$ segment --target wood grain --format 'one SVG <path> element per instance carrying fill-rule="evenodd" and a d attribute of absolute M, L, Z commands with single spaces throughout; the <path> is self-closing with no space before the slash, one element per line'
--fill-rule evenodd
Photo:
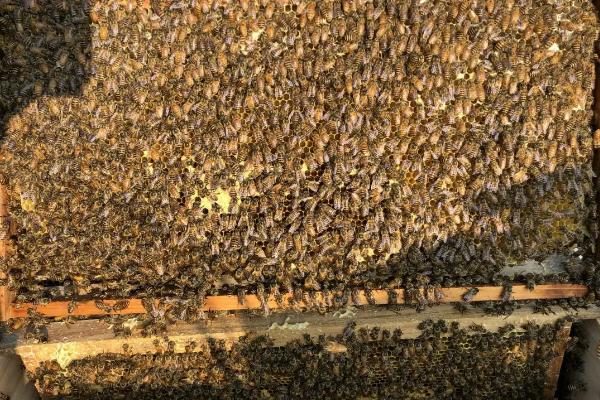
<path fill-rule="evenodd" d="M 571 327 L 571 323 L 567 322 L 557 333 L 557 340 L 554 346 L 555 357 L 551 360 L 544 389 L 544 398 L 551 400 L 555 398 L 554 395 L 556 391 L 561 368 L 564 356 L 569 340 Z"/>
<path fill-rule="evenodd" d="M 595 307 L 580 311 L 568 311 L 555 306 L 550 314 L 534 313 L 531 306 L 524 306 L 507 316 L 497 317 L 487 315 L 480 309 L 469 306 L 463 314 L 450 305 L 439 305 L 420 313 L 412 309 L 393 310 L 376 306 L 353 308 L 322 314 L 315 312 L 277 312 L 265 317 L 241 313 L 223 316 L 193 324 L 180 323 L 170 326 L 166 337 L 175 344 L 174 351 L 178 353 L 187 351 L 186 346 L 193 342 L 197 343 L 196 352 L 211 338 L 224 340 L 229 347 L 242 336 L 266 334 L 273 340 L 275 345 L 282 345 L 307 334 L 313 337 L 341 334 L 350 320 L 356 322 L 356 329 L 376 327 L 391 330 L 401 328 L 405 339 L 414 339 L 422 333 L 417 326 L 425 319 L 455 321 L 466 327 L 472 324 L 480 324 L 490 331 L 495 331 L 508 324 L 514 325 L 518 331 L 527 321 L 542 324 L 554 323 L 557 319 L 572 316 L 576 318 L 587 318 L 600 315 L 600 310 Z M 12 335 L 11 341 L 4 342 L 0 349 L 10 349 L 21 356 L 28 370 L 33 372 L 42 361 L 55 360 L 64 366 L 74 360 L 106 353 L 131 354 L 160 353 L 166 348 L 165 339 L 159 339 L 159 346 L 155 345 L 156 337 L 145 337 L 136 328 L 130 337 L 116 339 L 108 321 L 99 320 L 83 320 L 70 324 L 55 322 L 48 325 L 48 341 L 44 343 L 34 343 L 20 332 Z"/>
<path fill-rule="evenodd" d="M 13 304 L 5 315 L 4 318 L 17 318 L 26 317 L 28 309 L 32 309 L 42 315 L 50 317 L 83 316 L 99 316 L 115 314 L 140 314 L 146 312 L 140 299 L 130 299 L 127 307 L 121 310 L 109 312 L 103 311 L 96 306 L 95 301 L 83 301 L 77 303 L 70 314 L 68 310 L 70 301 L 56 301 L 43 305 L 34 305 L 30 303 Z M 512 300 L 556 299 L 574 297 L 584 297 L 588 290 L 586 286 L 573 284 L 552 284 L 550 285 L 537 285 L 533 290 L 529 290 L 525 285 L 513 285 Z M 254 295 L 246 295 L 244 304 L 240 304 L 237 296 L 227 295 L 207 296 L 203 311 L 227 311 L 254 310 L 263 308 L 258 297 Z M 473 302 L 501 300 L 503 291 L 503 286 L 481 286 L 478 293 L 473 297 Z M 306 309 L 308 304 L 304 301 L 294 302 L 291 295 L 284 295 L 280 304 L 272 297 L 267 300 L 268 308 L 272 310 L 285 308 Z M 463 296 L 469 288 L 465 287 L 455 287 L 451 288 L 442 288 L 438 291 L 444 296 L 438 302 L 443 303 L 463 301 Z M 386 290 L 372 290 L 373 305 L 384 305 L 389 303 L 389 296 Z M 406 304 L 405 291 L 401 289 L 395 289 L 398 304 Z M 361 290 L 358 294 L 358 302 L 354 305 L 369 305 L 365 292 Z M 325 305 L 327 301 L 320 291 L 316 296 L 317 303 Z M 421 291 L 423 297 L 428 298 L 430 302 L 434 302 L 434 295 L 430 292 Z M 115 304 L 117 300 L 105 300 L 104 304 L 111 306 Z"/>
<path fill-rule="evenodd" d="M 12 301 L 12 295 L 6 286 L 0 286 L 0 320 L 4 321 L 10 318 L 11 305 Z M 0 219 L 9 218 L 8 205 L 8 194 L 6 188 L 2 185 L 0 185 Z M 0 258 L 7 257 L 7 253 L 9 241 L 6 238 L 10 232 L 11 228 L 9 227 L 9 232 L 0 232 Z M 6 275 L 4 271 L 0 270 L 0 279 L 6 278 Z M 0 230 L 1 229 L 2 224 L 0 224 Z"/>

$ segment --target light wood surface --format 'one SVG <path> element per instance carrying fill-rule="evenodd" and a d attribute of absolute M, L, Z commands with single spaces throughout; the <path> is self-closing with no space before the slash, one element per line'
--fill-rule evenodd
<path fill-rule="evenodd" d="M 12 299 L 10 291 L 4 286 L 0 286 L 0 320 L 7 320 L 9 317 Z M 0 185 L 0 219 L 9 218 L 8 205 L 8 194 L 6 188 L 2 185 Z M 7 256 L 8 242 L 6 236 L 10 232 L 0 232 L 0 257 L 3 258 Z M 0 279 L 6 278 L 5 272 L 0 270 Z"/>
<path fill-rule="evenodd" d="M 561 368 L 565 351 L 569 342 L 571 327 L 571 323 L 566 323 L 557 333 L 557 339 L 554 345 L 554 352 L 556 353 L 555 357 L 551 360 L 548 371 L 544 389 L 544 398 L 550 400 L 554 399 L 554 396 L 556 391 Z"/>
<path fill-rule="evenodd" d="M 480 324 L 490 331 L 495 331 L 500 327 L 511 324 L 518 328 L 529 321 L 540 324 L 551 323 L 562 317 L 588 318 L 600 315 L 598 308 L 570 312 L 556 306 L 549 314 L 534 313 L 529 305 L 516 310 L 509 316 L 488 316 L 480 309 L 469 306 L 467 312 L 461 313 L 449 305 L 440 305 L 419 313 L 412 309 L 406 308 L 395 310 L 372 306 L 356 308 L 352 307 L 332 313 L 321 314 L 314 312 L 279 312 L 264 316 L 240 313 L 223 316 L 194 324 L 180 323 L 170 326 L 166 335 L 175 345 L 174 351 L 178 353 L 186 351 L 186 346 L 194 341 L 197 352 L 210 338 L 221 339 L 229 346 L 242 336 L 265 334 L 271 337 L 278 346 L 307 334 L 313 337 L 341 334 L 350 321 L 356 322 L 356 329 L 378 326 L 382 329 L 393 330 L 399 328 L 403 330 L 403 338 L 416 338 L 420 333 L 418 326 L 424 319 L 457 321 L 464 327 L 474 324 Z M 102 320 L 86 320 L 73 323 L 55 322 L 48 325 L 48 341 L 44 343 L 35 343 L 25 338 L 22 331 L 12 335 L 0 345 L 0 349 L 9 350 L 21 356 L 28 370 L 33 371 L 43 361 L 56 360 L 64 367 L 74 360 L 105 353 L 136 354 L 163 352 L 167 344 L 164 339 L 159 339 L 159 346 L 155 342 L 157 337 L 144 337 L 131 321 L 134 333 L 129 337 L 115 339 L 110 322 Z"/>

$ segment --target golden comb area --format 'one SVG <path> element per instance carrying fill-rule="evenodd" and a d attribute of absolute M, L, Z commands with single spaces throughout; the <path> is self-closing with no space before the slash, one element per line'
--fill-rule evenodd
<path fill-rule="evenodd" d="M 10 285 L 20 290 L 18 299 L 116 295 L 190 296 L 216 289 L 270 287 L 311 290 L 394 281 L 404 284 L 417 276 L 430 282 L 486 283 L 504 265 L 567 251 L 569 245 L 581 246 L 592 233 L 586 225 L 592 211 L 592 137 L 590 125 L 594 66 L 593 47 L 599 31 L 592 3 L 584 0 L 458 1 L 152 1 L 148 8 L 134 1 L 69 2 L 45 0 L 25 12 L 16 5 L 0 5 L 0 43 L 6 56 L 1 71 L 16 78 L 0 82 L 2 105 L 23 104 L 20 113 L 6 117 L 0 165 L 11 198 L 10 212 L 18 227 L 10 257 L 4 263 Z"/>

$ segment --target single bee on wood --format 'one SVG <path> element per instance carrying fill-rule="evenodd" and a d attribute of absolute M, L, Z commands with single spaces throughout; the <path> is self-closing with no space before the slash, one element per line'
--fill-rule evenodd
<path fill-rule="evenodd" d="M 469 288 L 462 296 L 462 300 L 466 303 L 470 303 L 479 292 L 479 289 L 475 287 L 471 288 Z"/>

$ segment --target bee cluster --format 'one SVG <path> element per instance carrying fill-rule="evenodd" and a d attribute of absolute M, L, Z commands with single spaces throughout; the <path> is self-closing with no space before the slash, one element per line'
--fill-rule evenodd
<path fill-rule="evenodd" d="M 430 1 L 336 0 L 150 1 L 150 7 L 132 0 L 80 3 L 90 27 L 89 47 L 81 48 L 72 36 L 76 2 L 40 0 L 24 11 L 21 5 L 2 6 L 0 18 L 19 34 L 1 36 L 13 40 L 11 61 L 19 65 L 47 56 L 46 69 L 1 84 L 9 97 L 54 86 L 51 74 L 66 71 L 86 79 L 79 96 L 33 98 L 19 114 L 7 120 L 0 167 L 12 198 L 11 213 L 19 227 L 15 254 L 3 262 L 11 285 L 19 290 L 19 299 L 89 296 L 162 296 L 191 297 L 218 288 L 270 288 L 316 290 L 394 281 L 402 285 L 422 282 L 463 284 L 490 282 L 494 273 L 508 263 L 563 252 L 575 242 L 582 249 L 593 230 L 585 225 L 593 211 L 590 120 L 594 74 L 594 44 L 598 31 L 594 7 L 588 0 Z M 44 13 L 44 7 L 55 6 L 58 13 Z M 54 51 L 38 50 L 55 42 Z"/>
<path fill-rule="evenodd" d="M 174 353 L 167 348 L 164 352 L 152 355 L 126 354 L 108 354 L 75 361 L 63 369 L 54 361 L 44 362 L 33 376 L 43 398 L 79 399 L 113 399 L 135 392 L 138 399 L 155 398 L 185 399 L 197 396 L 203 398 L 249 398 L 258 399 L 321 398 L 355 398 L 363 396 L 370 398 L 501 399 L 538 399 L 543 391 L 550 360 L 555 356 L 554 345 L 557 330 L 555 326 L 528 324 L 517 330 L 510 324 L 493 333 L 478 325 L 462 328 L 456 323 L 426 320 L 421 325 L 421 335 L 414 339 L 403 339 L 400 329 L 393 332 L 378 328 L 354 330 L 351 323 L 339 336 L 297 340 L 282 347 L 274 347 L 267 336 L 244 338 L 230 346 L 216 340 L 199 349 L 190 344 L 188 353 Z"/>
<path fill-rule="evenodd" d="M 89 52 L 91 48 L 91 29 L 88 4 L 86 0 L 60 1 L 49 1 L 26 0 L 22 1 L 4 1 L 0 3 L 0 138 L 13 115 L 17 114 L 33 100 L 45 95 L 53 96 L 78 95 L 89 74 Z M 40 6 L 34 7 L 35 2 Z"/>

